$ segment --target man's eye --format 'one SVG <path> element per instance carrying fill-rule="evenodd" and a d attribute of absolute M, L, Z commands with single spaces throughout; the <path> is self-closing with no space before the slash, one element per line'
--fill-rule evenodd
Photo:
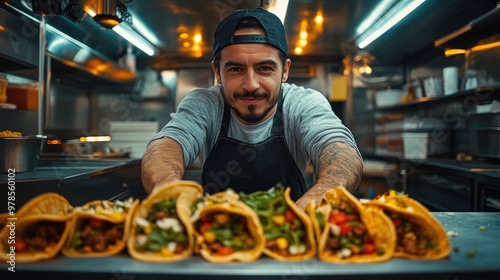
<path fill-rule="evenodd" d="M 261 71 L 267 71 L 265 72 L 273 71 L 273 68 L 271 67 L 266 66 L 262 66 L 258 69 Z"/>
<path fill-rule="evenodd" d="M 241 67 L 232 67 L 227 70 L 229 72 L 241 72 Z"/>

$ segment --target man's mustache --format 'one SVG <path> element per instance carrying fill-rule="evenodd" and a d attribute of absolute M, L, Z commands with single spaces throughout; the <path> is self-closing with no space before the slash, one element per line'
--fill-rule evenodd
<path fill-rule="evenodd" d="M 269 96 L 270 95 L 266 92 L 262 93 L 252 92 L 244 92 L 240 93 L 236 93 L 234 94 L 234 98 L 268 98 Z"/>

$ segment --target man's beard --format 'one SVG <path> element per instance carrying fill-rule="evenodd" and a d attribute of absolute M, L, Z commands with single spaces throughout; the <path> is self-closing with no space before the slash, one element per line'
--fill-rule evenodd
<path fill-rule="evenodd" d="M 265 117 L 274 107 L 277 104 L 278 98 L 268 99 L 270 95 L 266 92 L 264 93 L 246 92 L 241 93 L 235 93 L 234 96 L 235 99 L 242 98 L 261 98 L 263 97 L 269 100 L 270 104 L 260 115 L 255 112 L 257 106 L 253 105 L 248 105 L 247 108 L 249 112 L 246 114 L 242 112 L 235 107 L 231 106 L 232 109 L 238 117 L 247 123 L 251 124 L 255 124 L 261 122 Z"/>

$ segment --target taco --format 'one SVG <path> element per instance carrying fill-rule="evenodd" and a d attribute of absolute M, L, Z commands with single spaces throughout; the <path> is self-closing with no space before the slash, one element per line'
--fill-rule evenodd
<path fill-rule="evenodd" d="M 290 187 L 284 188 L 283 184 L 278 184 L 267 191 L 259 191 L 249 194 L 239 193 L 240 200 L 251 207 L 256 213 L 263 227 L 266 240 L 266 245 L 263 252 L 266 256 L 282 261 L 296 261 L 309 259 L 315 256 L 316 252 L 316 242 L 311 219 L 304 211 L 297 207 L 293 200 L 290 197 Z"/>
<path fill-rule="evenodd" d="M 56 193 L 49 192 L 36 196 L 23 205 L 16 214 L 15 216 L 7 215 L 2 215 L 2 219 L 5 219 L 5 223 L 0 231 L 1 249 L 2 250 L 0 259 L 9 261 L 11 255 L 15 254 L 15 261 L 21 263 L 38 261 L 50 259 L 56 256 L 60 251 L 66 240 L 70 230 L 69 213 L 73 207 L 69 203 L 64 197 Z M 10 233 L 15 230 L 14 239 Z"/>
<path fill-rule="evenodd" d="M 71 230 L 62 252 L 66 257 L 104 257 L 118 254 L 124 250 L 129 233 L 130 223 L 133 212 L 139 203 L 139 199 L 134 199 L 131 197 L 124 201 L 118 200 L 113 201 L 103 200 L 97 200 L 91 201 L 73 209 L 71 220 Z"/>
<path fill-rule="evenodd" d="M 265 246 L 265 238 L 262 226 L 256 213 L 247 205 L 238 199 L 238 195 L 233 190 L 227 190 L 206 197 L 206 203 L 200 210 L 198 219 L 194 221 L 194 225 L 196 233 L 196 253 L 200 254 L 205 260 L 215 263 L 227 263 L 235 261 L 244 262 L 249 262 L 257 260 L 262 254 Z"/>
<path fill-rule="evenodd" d="M 432 214 L 428 209 L 417 201 L 411 198 L 406 194 L 399 193 L 394 190 L 389 191 L 380 195 L 369 201 L 363 202 L 366 205 L 378 207 L 389 217 L 394 225 L 396 232 L 396 245 L 394 257 L 412 259 L 425 259 L 427 260 L 444 258 L 448 256 L 451 250 L 451 245 L 446 232 L 442 225 Z"/>
<path fill-rule="evenodd" d="M 171 262 L 183 260 L 191 256 L 194 250 L 194 239 L 193 226 L 190 217 L 196 207 L 196 203 L 203 197 L 203 187 L 195 181 L 176 181 L 159 187 L 141 203 L 132 219 L 131 232 L 127 245 L 129 254 L 136 260 L 151 262 Z"/>
<path fill-rule="evenodd" d="M 373 263 L 387 261 L 393 256 L 395 244 L 395 234 L 394 227 L 389 219 L 380 209 L 364 207 L 353 195 L 342 186 L 338 186 L 326 192 L 321 200 L 318 204 L 311 202 L 307 205 L 306 211 L 313 221 L 318 245 L 318 256 L 320 260 L 333 263 L 345 264 L 360 263 Z"/>
<path fill-rule="evenodd" d="M 6 224 L 7 224 L 8 220 L 11 216 L 8 212 L 3 212 L 5 213 L 0 213 L 0 232 Z"/>

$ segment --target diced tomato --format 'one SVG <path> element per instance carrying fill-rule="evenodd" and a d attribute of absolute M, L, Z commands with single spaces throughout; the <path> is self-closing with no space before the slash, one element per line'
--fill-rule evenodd
<path fill-rule="evenodd" d="M 367 234 L 363 239 L 363 243 L 365 244 L 374 242 L 373 241 L 373 240 L 371 236 Z"/>
<path fill-rule="evenodd" d="M 220 246 L 217 250 L 217 254 L 224 256 L 231 254 L 235 251 L 234 248 L 224 246 Z"/>
<path fill-rule="evenodd" d="M 347 235 L 352 232 L 352 228 L 348 223 L 344 223 L 338 226 L 340 226 L 340 235 Z"/>
<path fill-rule="evenodd" d="M 295 213 L 289 208 L 285 211 L 285 220 L 289 222 L 293 222 L 297 217 Z"/>
<path fill-rule="evenodd" d="M 18 253 L 23 253 L 27 251 L 27 244 L 24 240 L 20 239 L 17 239 L 15 242 L 15 246 L 17 254 Z"/>
<path fill-rule="evenodd" d="M 212 227 L 212 223 L 210 222 L 204 222 L 200 227 L 200 232 L 203 233 L 211 229 Z"/>
<path fill-rule="evenodd" d="M 371 243 L 367 243 L 369 244 L 364 244 L 364 251 L 363 249 L 364 254 L 370 254 L 375 252 L 376 251 L 376 247 L 375 244 Z"/>
<path fill-rule="evenodd" d="M 394 218 L 393 220 L 392 218 L 392 221 L 394 225 L 395 226 L 397 227 L 398 226 L 403 222 L 398 218 Z"/>
<path fill-rule="evenodd" d="M 94 228 L 100 228 L 104 226 L 105 225 L 105 221 L 100 219 L 95 218 L 91 218 L 89 222 L 89 225 Z"/>
<path fill-rule="evenodd" d="M 329 220 L 330 223 L 339 225 L 347 222 L 348 221 L 348 217 L 346 213 L 344 212 L 338 212 L 338 213 L 330 215 Z"/>

